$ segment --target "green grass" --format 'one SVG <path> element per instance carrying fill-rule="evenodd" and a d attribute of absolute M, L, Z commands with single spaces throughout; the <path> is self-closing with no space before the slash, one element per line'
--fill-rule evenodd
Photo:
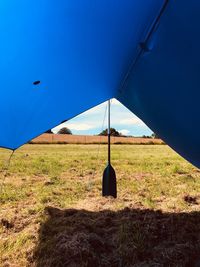
<path fill-rule="evenodd" d="M 162 212 L 175 213 L 199 211 L 200 205 L 188 203 L 184 200 L 184 196 L 188 194 L 197 198 L 197 203 L 200 196 L 200 171 L 187 162 L 165 145 L 112 145 L 112 164 L 116 171 L 118 184 L 118 200 L 108 200 L 104 203 L 101 197 L 101 180 L 103 171 L 106 165 L 107 145 L 101 145 L 98 156 L 98 145 L 25 145 L 14 153 L 2 187 L 0 187 L 0 266 L 8 266 L 5 264 L 16 264 L 13 266 L 28 266 L 31 257 L 31 266 L 34 266 L 33 252 L 39 241 L 39 232 L 41 225 L 45 223 L 47 218 L 44 212 L 45 208 L 51 206 L 59 209 L 80 208 L 97 212 L 105 208 L 117 213 L 127 207 L 132 209 L 137 208 L 141 209 L 162 210 Z M 118 243 L 123 245 L 121 252 L 124 258 L 124 237 L 134 248 L 141 254 L 145 250 L 144 245 L 147 233 L 141 234 L 137 223 L 120 226 Z M 10 153 L 8 150 L 0 149 L 0 168 L 3 170 Z M 10 228 L 5 226 L 2 219 L 14 225 Z M 5 172 L 1 171 L 1 184 L 3 181 Z"/>

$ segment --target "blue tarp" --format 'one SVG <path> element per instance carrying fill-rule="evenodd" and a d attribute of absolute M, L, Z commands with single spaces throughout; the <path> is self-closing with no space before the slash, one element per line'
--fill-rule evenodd
<path fill-rule="evenodd" d="M 115 97 L 139 117 L 168 144 L 176 151 L 195 165 L 200 167 L 200 141 L 199 108 L 200 86 L 200 1 L 193 0 L 58 0 L 8 0 L 0 2 L 0 140 L 0 146 L 11 149 L 15 149 L 47 130 L 59 124 L 108 99 Z"/>

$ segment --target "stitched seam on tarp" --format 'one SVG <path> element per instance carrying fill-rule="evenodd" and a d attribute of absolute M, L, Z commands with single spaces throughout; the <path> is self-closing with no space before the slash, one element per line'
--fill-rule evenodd
<path fill-rule="evenodd" d="M 158 15 L 153 22 L 150 27 L 150 28 L 147 33 L 146 38 L 144 38 L 144 41 L 141 41 L 140 44 L 142 43 L 144 44 L 148 44 L 148 40 L 149 41 L 161 18 L 164 13 L 169 2 L 169 0 L 165 0 L 165 1 L 162 6 Z M 143 53 L 144 53 L 145 49 L 140 46 L 139 51 L 133 61 L 130 65 L 130 66 L 126 74 L 124 80 L 123 78 L 122 84 L 118 92 L 120 95 L 124 90 L 124 89 L 126 86 L 129 79 L 129 77 L 133 71 L 136 65 Z M 118 96 L 117 94 L 116 98 Z"/>

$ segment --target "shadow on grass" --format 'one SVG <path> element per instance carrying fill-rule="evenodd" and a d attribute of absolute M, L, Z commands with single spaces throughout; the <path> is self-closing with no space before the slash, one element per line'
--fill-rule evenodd
<path fill-rule="evenodd" d="M 200 266 L 197 262 L 200 252 L 200 213 L 196 212 L 188 213 L 163 213 L 160 211 L 133 209 L 126 208 L 116 212 L 107 210 L 103 211 L 95 212 L 84 210 L 69 209 L 65 210 L 60 210 L 49 206 L 46 210 L 46 221 L 41 225 L 39 239 L 38 243 L 31 260 L 34 266 L 41 267 L 74 266 L 104 267 L 113 266 L 158 266 Z"/>

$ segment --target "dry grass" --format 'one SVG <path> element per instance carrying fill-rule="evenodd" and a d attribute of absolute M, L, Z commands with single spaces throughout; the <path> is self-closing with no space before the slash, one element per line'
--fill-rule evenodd
<path fill-rule="evenodd" d="M 42 134 L 36 138 L 31 141 L 30 143 L 35 144 L 97 144 L 101 143 L 102 144 L 107 144 L 107 137 L 105 136 L 99 136 L 79 135 L 73 135 L 53 134 Z M 149 144 L 147 145 L 154 144 L 163 144 L 163 141 L 160 139 L 147 138 L 133 137 L 113 137 L 112 135 L 111 139 L 111 143 L 114 144 Z"/>
<path fill-rule="evenodd" d="M 175 154 L 168 146 L 144 145 L 129 146 L 125 145 L 112 145 L 112 163 L 116 170 L 118 182 L 118 199 L 101 198 L 101 176 L 106 163 L 106 146 L 101 145 L 98 162 L 97 158 L 97 145 L 26 145 L 14 154 L 0 197 L 0 266 L 38 266 L 93 266 L 195 266 L 195 262 L 200 252 L 200 171 Z M 9 154 L 7 150 L 0 150 L 0 163 L 2 169 Z"/>

